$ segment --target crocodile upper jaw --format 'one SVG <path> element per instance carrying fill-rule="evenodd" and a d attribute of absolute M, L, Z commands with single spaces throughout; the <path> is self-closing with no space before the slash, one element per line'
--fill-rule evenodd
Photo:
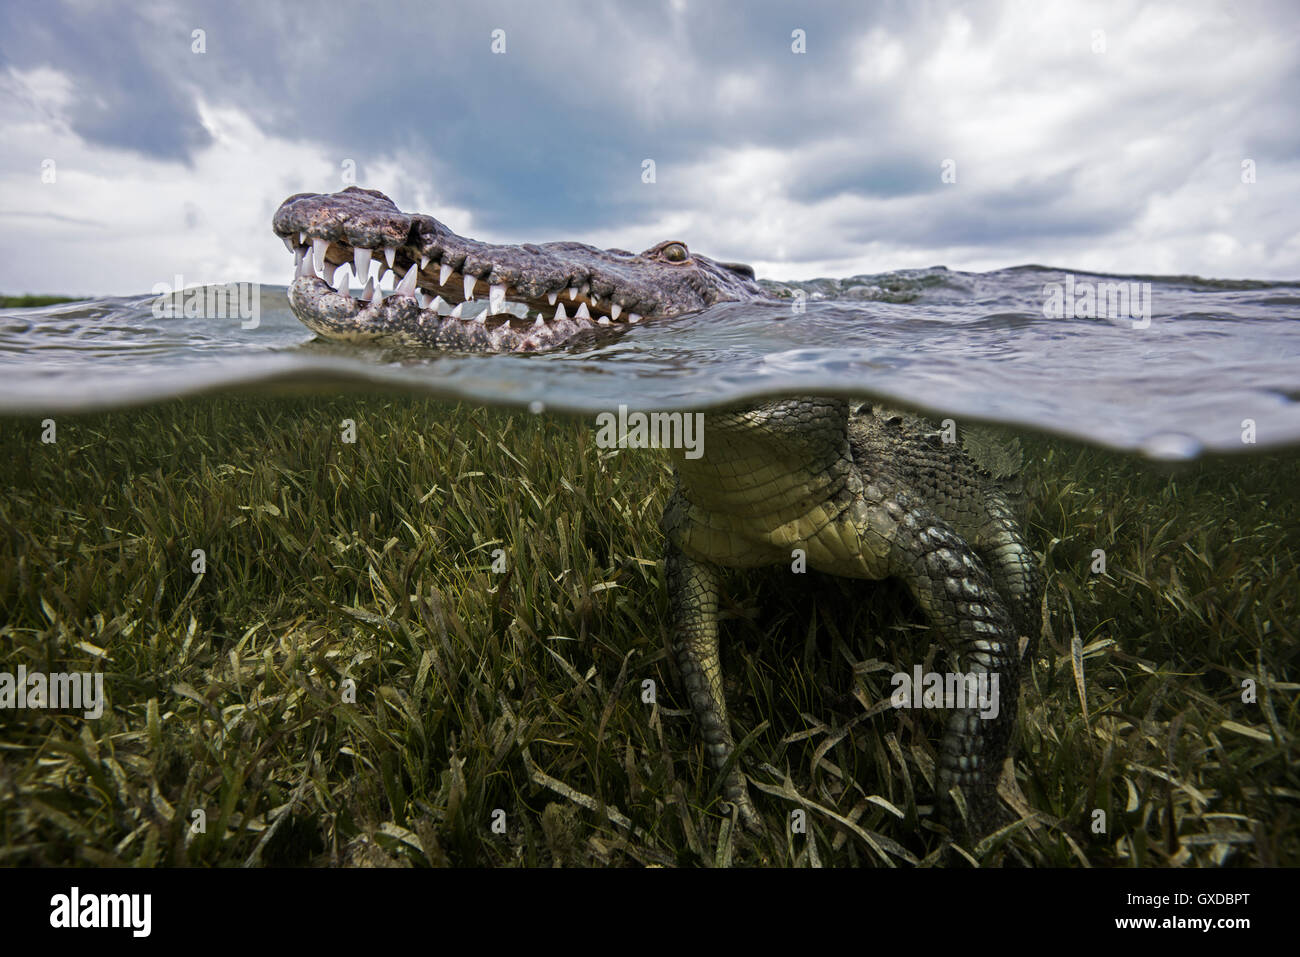
<path fill-rule="evenodd" d="M 430 216 L 404 213 L 381 192 L 350 187 L 336 194 L 297 194 L 286 199 L 274 215 L 273 228 L 295 255 L 296 274 L 288 294 L 295 316 L 319 334 L 331 339 L 397 341 L 444 349 L 503 352 L 536 350 L 556 346 L 587 330 L 700 310 L 716 302 L 767 298 L 747 265 L 717 262 L 688 252 L 683 244 L 669 240 L 639 254 L 571 242 L 513 245 L 488 244 L 460 236 Z M 393 293 L 384 298 L 370 276 L 371 264 L 377 262 L 380 276 L 389 268 L 401 279 Z M 488 307 L 474 316 L 462 303 L 486 297 Z M 366 284 L 355 299 L 346 270 L 350 262 L 357 285 Z"/>

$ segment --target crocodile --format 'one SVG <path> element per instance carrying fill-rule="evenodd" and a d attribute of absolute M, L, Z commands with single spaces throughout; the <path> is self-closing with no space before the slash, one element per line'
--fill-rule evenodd
<path fill-rule="evenodd" d="M 998 707 L 989 710 L 972 700 L 947 702 L 950 712 L 939 749 L 936 786 L 940 815 L 956 823 L 960 812 L 952 791 L 961 788 L 967 830 L 977 834 L 988 830 L 997 819 L 996 788 L 1015 725 L 1021 665 L 1034 651 L 1042 582 L 1016 515 L 1022 500 L 1015 476 L 1004 466 L 1017 456 L 987 439 L 959 444 L 918 416 L 836 398 L 791 398 L 707 415 L 704 454 L 695 458 L 675 449 L 676 485 L 661 522 L 667 543 L 665 566 L 677 663 L 713 765 L 725 775 L 723 792 L 747 825 L 760 826 L 742 772 L 731 763 L 735 744 L 724 698 L 718 638 L 719 569 L 784 564 L 802 558 L 813 569 L 854 579 L 901 579 L 947 646 L 952 673 L 984 681 L 995 691 Z"/>
<path fill-rule="evenodd" d="M 1032 652 L 1042 586 L 1034 557 L 1020 529 L 1012 472 L 958 444 L 917 416 L 835 398 L 784 398 L 707 414 L 704 454 L 675 450 L 675 487 L 662 518 L 674 657 L 712 762 L 723 777 L 723 795 L 745 824 L 762 829 L 743 774 L 734 759 L 735 743 L 723 690 L 718 621 L 720 570 L 787 563 L 800 554 L 816 570 L 857 579 L 901 579 L 948 650 L 950 668 L 996 689 L 998 707 L 990 710 L 970 701 L 951 701 L 936 763 L 935 786 L 939 816 L 957 821 L 961 812 L 970 831 L 985 831 L 995 821 L 997 784 L 1014 730 L 1022 660 Z M 383 193 L 352 187 L 336 194 L 296 194 L 281 204 L 272 226 L 295 256 L 296 274 L 288 295 L 295 316 L 322 337 L 352 341 L 384 341 L 459 352 L 518 352 L 555 348 L 588 331 L 696 311 L 718 302 L 768 299 L 748 265 L 710 260 L 672 239 L 638 254 L 569 242 L 496 246 L 461 237 L 430 216 L 403 213 Z M 377 289 L 370 271 L 377 254 L 401 279 L 387 298 Z M 366 283 L 359 300 L 351 296 L 345 268 L 348 264 Z M 489 304 L 471 317 L 464 304 L 486 292 Z"/>
<path fill-rule="evenodd" d="M 323 338 L 347 341 L 371 341 L 463 352 L 527 352 L 558 347 L 589 332 L 697 311 L 718 302 L 767 299 L 771 296 L 755 281 L 752 267 L 693 254 L 682 241 L 665 240 L 639 254 L 568 241 L 515 245 L 491 244 L 460 236 L 430 215 L 404 213 L 382 192 L 353 186 L 333 194 L 302 193 L 287 198 L 273 216 L 273 229 L 295 256 L 295 276 L 287 292 L 291 308 L 298 319 Z M 400 279 L 388 297 L 375 284 L 391 269 Z M 465 308 L 474 299 L 487 298 L 484 308 Z M 363 287 L 353 297 L 348 273 Z"/>

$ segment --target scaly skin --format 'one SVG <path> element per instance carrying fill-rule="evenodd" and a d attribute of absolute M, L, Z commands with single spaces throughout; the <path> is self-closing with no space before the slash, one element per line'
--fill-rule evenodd
<path fill-rule="evenodd" d="M 699 310 L 718 302 L 767 299 L 748 265 L 715 261 L 689 251 L 681 241 L 664 241 L 639 254 L 569 242 L 513 245 L 485 243 L 459 235 L 431 216 L 405 213 L 379 191 L 350 187 L 335 194 L 295 194 L 284 201 L 273 217 L 273 229 L 295 255 L 296 274 L 287 294 L 296 318 L 324 338 L 355 342 L 366 341 L 463 352 L 523 352 L 555 348 L 581 334 Z M 402 280 L 388 296 L 377 295 L 367 281 L 376 267 L 381 277 L 390 267 Z M 472 316 L 462 303 L 477 298 L 487 299 L 489 308 Z"/>
<path fill-rule="evenodd" d="M 717 629 L 718 568 L 789 563 L 793 548 L 803 549 L 812 568 L 858 579 L 898 578 L 904 581 L 949 648 L 953 671 L 998 674 L 1000 714 L 986 721 L 973 709 L 953 710 L 940 746 L 938 786 L 941 809 L 960 785 L 978 829 L 992 821 L 994 790 L 1015 720 L 1022 641 L 1032 646 L 1041 585 L 1006 493 L 993 476 L 914 417 L 868 411 L 851 416 L 846 402 L 829 399 L 790 399 L 706 418 L 705 456 L 695 461 L 678 454 L 678 486 L 665 511 L 666 567 L 678 663 L 711 758 L 720 770 L 735 749 L 723 693 Z M 670 240 L 639 254 L 571 242 L 496 246 L 461 237 L 430 216 L 403 213 L 383 193 L 351 187 L 334 195 L 296 194 L 276 211 L 272 227 L 296 256 L 297 276 L 289 288 L 290 307 L 302 322 L 327 339 L 388 342 L 455 351 L 523 351 L 553 348 L 588 330 L 699 310 L 717 302 L 768 299 L 747 265 L 715 262 Z M 345 271 L 352 267 L 360 286 L 375 262 L 403 277 L 395 292 L 384 298 L 368 290 L 353 299 Z M 732 767 L 724 791 L 749 823 L 757 821 L 741 770 Z M 464 300 L 487 295 L 491 308 L 474 318 L 462 315 Z"/>
<path fill-rule="evenodd" d="M 720 771 L 735 748 L 723 693 L 717 622 L 719 567 L 754 567 L 791 562 L 793 549 L 803 549 L 810 567 L 842 576 L 867 579 L 898 578 L 905 583 L 948 647 L 952 671 L 998 674 L 1000 708 L 996 718 L 982 719 L 977 708 L 953 709 L 940 746 L 937 781 L 941 807 L 949 814 L 950 789 L 959 785 L 969 807 L 972 827 L 981 832 L 994 821 L 995 789 L 1016 720 L 1022 633 L 1031 644 L 1041 583 L 1006 496 L 995 479 L 956 446 L 925 430 L 920 419 L 870 410 L 851 416 L 847 402 L 831 399 L 789 399 L 744 410 L 706 415 L 703 457 L 693 460 L 676 453 L 678 484 L 662 519 L 667 541 L 666 573 L 673 618 L 675 655 L 712 762 Z M 743 775 L 734 765 L 724 783 L 724 794 L 750 825 L 758 822 Z"/>

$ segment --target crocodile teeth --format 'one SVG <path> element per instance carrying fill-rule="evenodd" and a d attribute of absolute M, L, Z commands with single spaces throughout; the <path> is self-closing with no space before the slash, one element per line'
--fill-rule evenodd
<path fill-rule="evenodd" d="M 338 294 L 346 298 L 351 299 L 349 281 L 345 270 L 344 271 L 337 290 Z"/>
<path fill-rule="evenodd" d="M 325 260 L 322 270 L 322 278 L 331 285 L 333 285 L 335 274 L 339 267 L 339 264 L 332 264 Z"/>
<path fill-rule="evenodd" d="M 464 318 L 462 317 L 464 302 L 457 304 L 451 311 L 450 315 L 454 318 L 459 319 Z"/>
<path fill-rule="evenodd" d="M 442 307 L 447 305 L 440 295 L 435 295 L 430 302 L 429 308 L 437 311 Z"/>
<path fill-rule="evenodd" d="M 291 237 L 285 236 L 286 237 L 281 237 L 288 251 L 294 254 L 296 247 Z"/>
<path fill-rule="evenodd" d="M 454 270 L 449 264 L 443 263 L 440 269 L 439 280 L 439 286 L 445 285 L 452 274 Z"/>
<path fill-rule="evenodd" d="M 642 318 L 639 314 L 633 313 L 629 313 L 629 323 L 635 324 Z"/>
<path fill-rule="evenodd" d="M 375 292 L 375 282 L 372 276 L 367 281 L 361 296 L 362 299 L 368 301 L 373 299 Z"/>
<path fill-rule="evenodd" d="M 553 319 L 557 320 L 563 320 L 568 318 L 563 304 L 562 303 L 557 306 Z"/>
<path fill-rule="evenodd" d="M 585 282 L 582 285 L 580 290 L 581 294 L 585 296 L 589 294 L 590 290 L 590 284 Z"/>
<path fill-rule="evenodd" d="M 489 310 L 493 315 L 504 311 L 504 307 L 506 298 L 506 285 L 502 283 L 490 285 L 489 294 Z"/>
<path fill-rule="evenodd" d="M 569 297 L 571 301 L 576 300 L 579 293 L 578 287 L 574 286 L 570 286 L 568 289 Z"/>
<path fill-rule="evenodd" d="M 295 260 L 294 258 L 295 277 L 297 275 L 305 254 L 305 247 L 299 246 L 294 251 Z"/>
<path fill-rule="evenodd" d="M 372 250 L 358 247 L 354 251 L 354 275 L 360 280 L 368 274 L 371 262 Z"/>
<path fill-rule="evenodd" d="M 386 246 L 384 248 L 384 253 L 389 269 L 393 267 L 395 260 L 396 247 Z"/>
<path fill-rule="evenodd" d="M 464 299 L 467 301 L 474 299 L 474 291 L 476 282 L 476 278 L 468 274 L 464 276 Z"/>
<path fill-rule="evenodd" d="M 299 236 L 299 245 L 305 246 L 307 243 L 307 237 L 305 231 L 300 231 Z"/>
<path fill-rule="evenodd" d="M 599 325 L 610 325 L 611 323 L 609 318 L 605 316 L 600 316 L 597 321 Z"/>
<path fill-rule="evenodd" d="M 481 324 L 485 324 L 487 319 L 489 309 L 484 309 L 475 317 L 475 321 Z"/>
<path fill-rule="evenodd" d="M 422 270 L 426 268 L 429 262 L 429 256 L 426 254 L 422 254 L 420 258 L 420 269 Z"/>
<path fill-rule="evenodd" d="M 322 270 L 324 266 L 326 252 L 329 246 L 329 240 L 317 238 L 312 240 L 312 245 L 314 265 L 316 270 Z"/>
<path fill-rule="evenodd" d="M 415 296 L 416 303 L 422 311 L 428 309 L 428 298 L 424 291 L 417 289 Z M 419 321 L 423 322 L 423 317 L 421 316 Z"/>
<path fill-rule="evenodd" d="M 380 305 L 384 300 L 384 296 L 382 291 L 380 288 L 376 287 L 374 291 L 374 295 L 372 301 L 372 305 Z"/>
<path fill-rule="evenodd" d="M 591 317 L 586 302 L 580 304 L 575 314 L 575 318 L 590 320 Z"/>
<path fill-rule="evenodd" d="M 610 308 L 610 312 L 612 320 L 617 320 L 622 311 L 622 307 L 616 303 L 611 303 Z"/>
<path fill-rule="evenodd" d="M 412 265 L 395 289 L 395 294 L 402 295 L 413 296 L 416 290 L 416 283 L 418 272 L 418 266 Z"/>
<path fill-rule="evenodd" d="M 305 278 L 309 276 L 314 278 L 316 275 L 312 265 L 312 261 L 311 257 L 304 255 L 300 263 L 296 276 L 298 278 Z"/>
<path fill-rule="evenodd" d="M 539 312 L 533 324 L 534 328 L 544 327 L 545 323 L 542 314 Z"/>
<path fill-rule="evenodd" d="M 558 294 L 557 292 L 551 292 L 547 294 L 547 298 L 550 305 L 554 306 L 557 302 Z"/>

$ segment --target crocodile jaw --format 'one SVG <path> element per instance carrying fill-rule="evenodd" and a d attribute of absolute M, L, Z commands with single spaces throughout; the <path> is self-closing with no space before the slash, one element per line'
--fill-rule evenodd
<path fill-rule="evenodd" d="M 289 289 L 290 306 L 301 321 L 323 337 L 353 341 L 389 341 L 450 350 L 503 352 L 551 349 L 587 331 L 633 325 L 645 317 L 665 317 L 702 309 L 716 301 L 766 298 L 746 265 L 720 263 L 687 252 L 684 260 L 670 259 L 667 250 L 684 244 L 668 241 L 639 254 L 570 242 L 496 246 L 460 236 L 430 216 L 403 213 L 383 193 L 351 187 L 337 194 L 298 194 L 286 200 L 273 217 L 273 228 L 295 257 L 295 277 Z M 381 277 L 388 268 L 402 279 L 387 297 L 377 291 L 369 275 L 371 262 L 378 262 Z M 487 308 L 470 317 L 465 301 L 487 299 Z M 356 283 L 367 280 L 355 299 L 346 274 L 350 262 Z"/>

